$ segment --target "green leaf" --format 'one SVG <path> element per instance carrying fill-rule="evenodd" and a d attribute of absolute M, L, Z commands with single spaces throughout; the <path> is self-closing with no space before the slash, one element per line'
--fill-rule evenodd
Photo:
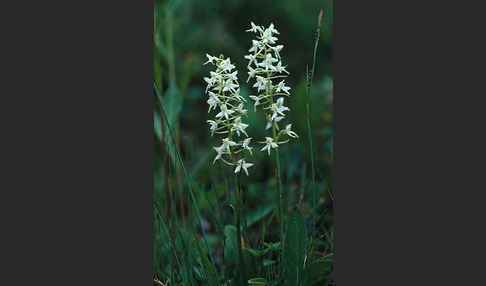
<path fill-rule="evenodd" d="M 235 226 L 233 225 L 226 225 L 224 228 L 225 241 L 224 254 L 225 268 L 225 272 L 227 271 L 231 271 L 237 263 L 238 259 L 238 247 L 236 244 L 237 231 Z"/>
<path fill-rule="evenodd" d="M 250 227 L 257 222 L 266 216 L 271 213 L 275 206 L 276 205 L 272 204 L 260 208 L 254 211 L 247 216 L 247 227 Z"/>
<path fill-rule="evenodd" d="M 165 111 L 166 111 L 166 115 L 169 122 L 169 125 L 173 125 L 182 109 L 182 105 L 183 103 L 180 95 L 175 83 L 170 83 L 169 87 L 162 99 L 162 103 Z"/>
<path fill-rule="evenodd" d="M 160 117 L 158 113 L 154 111 L 154 132 L 158 141 L 160 141 L 162 137 L 161 122 Z"/>
<path fill-rule="evenodd" d="M 284 246 L 284 276 L 286 279 L 284 285 L 294 286 L 303 285 L 303 279 L 304 261 L 306 249 L 307 238 L 305 222 L 302 216 L 299 212 L 295 212 L 289 217 L 288 228 Z"/>
<path fill-rule="evenodd" d="M 259 285 L 263 286 L 268 285 L 268 281 L 264 278 L 253 278 L 249 280 L 248 279 L 248 284 L 251 285 Z"/>
<path fill-rule="evenodd" d="M 246 251 L 254 256 L 258 257 L 264 255 L 270 250 L 269 248 L 261 250 L 258 250 L 246 247 L 245 249 Z"/>
<path fill-rule="evenodd" d="M 333 260 L 333 254 L 331 254 L 327 256 L 319 259 L 315 261 L 309 266 L 307 271 L 310 285 L 322 285 L 322 283 L 327 277 L 330 281 L 330 277 L 332 273 Z"/>

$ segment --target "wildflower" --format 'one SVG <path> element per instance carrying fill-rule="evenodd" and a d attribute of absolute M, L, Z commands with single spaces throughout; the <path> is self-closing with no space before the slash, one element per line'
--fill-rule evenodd
<path fill-rule="evenodd" d="M 272 121 L 276 123 L 277 123 L 283 119 L 285 118 L 282 116 L 277 116 L 272 120 L 273 119 L 267 120 L 267 124 L 265 129 L 267 130 L 271 128 L 272 126 Z M 278 124 L 275 125 L 277 130 L 279 130 Z"/>
<path fill-rule="evenodd" d="M 246 115 L 247 114 L 247 110 L 242 107 L 244 107 L 243 103 L 241 103 L 235 108 L 236 112 L 237 112 L 243 115 Z"/>
<path fill-rule="evenodd" d="M 236 90 L 234 88 L 238 87 L 238 85 L 233 83 L 233 82 L 230 77 L 229 79 L 226 80 L 223 86 L 223 91 L 227 91 L 236 92 Z"/>
<path fill-rule="evenodd" d="M 218 147 L 213 147 L 215 151 L 216 149 L 217 154 L 213 161 L 213 165 L 218 159 L 221 159 L 223 154 L 229 154 L 229 151 L 228 153 L 227 149 L 222 148 L 222 146 Z"/>
<path fill-rule="evenodd" d="M 283 97 L 282 97 L 277 100 L 277 103 L 275 103 L 270 106 L 270 110 L 273 112 L 271 116 L 271 120 L 274 120 L 278 115 L 278 114 L 282 115 L 283 118 L 286 115 L 282 112 L 290 110 L 289 108 L 284 106 L 283 103 Z"/>
<path fill-rule="evenodd" d="M 255 101 L 254 106 L 254 110 L 256 113 L 256 107 L 261 104 L 260 101 L 260 97 L 252 95 L 250 96 L 249 97 Z"/>
<path fill-rule="evenodd" d="M 292 124 L 288 124 L 285 129 L 286 130 L 283 130 L 285 134 L 286 134 L 290 137 L 296 138 L 299 136 L 293 131 L 291 131 L 291 128 Z"/>
<path fill-rule="evenodd" d="M 223 71 L 229 71 L 236 67 L 230 63 L 230 58 L 226 58 L 228 59 L 221 61 L 221 65 L 220 63 L 219 68 Z"/>
<path fill-rule="evenodd" d="M 261 76 L 256 76 L 257 81 L 256 82 L 253 86 L 258 88 L 258 92 L 260 92 L 262 90 L 266 90 L 267 86 L 267 82 L 269 81 L 265 78 Z"/>
<path fill-rule="evenodd" d="M 282 80 L 277 86 L 276 92 L 278 92 L 282 91 L 288 94 L 291 94 L 287 91 L 290 90 L 290 87 L 285 86 L 284 80 Z"/>
<path fill-rule="evenodd" d="M 215 121 L 211 120 L 207 120 L 207 124 L 208 123 L 210 124 L 210 128 L 211 134 L 215 134 L 214 133 L 218 127 L 218 123 Z"/>
<path fill-rule="evenodd" d="M 220 101 L 217 96 L 213 92 L 209 92 L 209 99 L 207 101 L 208 105 L 209 103 L 209 108 L 208 112 L 209 112 L 214 108 L 220 103 Z"/>
<path fill-rule="evenodd" d="M 237 82 L 237 76 L 236 76 L 238 72 L 239 71 L 235 71 L 232 73 L 228 74 L 228 78 L 232 80 L 233 81 Z"/>
<path fill-rule="evenodd" d="M 266 137 L 266 141 L 262 143 L 267 144 L 259 151 L 263 151 L 268 150 L 268 155 L 270 155 L 270 152 L 271 148 L 278 148 L 278 145 L 274 142 L 273 138 L 269 137 Z"/>
<path fill-rule="evenodd" d="M 247 65 L 251 65 L 255 60 L 256 62 L 256 55 L 252 54 L 248 55 L 245 55 L 244 58 L 249 60 L 249 64 Z"/>
<path fill-rule="evenodd" d="M 227 119 L 229 119 L 229 115 L 230 115 L 235 112 L 234 111 L 230 109 L 227 108 L 226 103 L 225 105 L 224 103 L 220 105 L 220 110 L 221 110 L 216 116 L 216 118 L 223 117 L 223 116 Z"/>
<path fill-rule="evenodd" d="M 228 138 L 223 138 L 222 140 L 223 142 L 221 146 L 219 147 L 229 151 L 230 147 L 231 146 L 235 146 L 238 144 L 232 141 Z"/>
<path fill-rule="evenodd" d="M 268 29 L 273 33 L 277 34 L 281 34 L 278 32 L 279 31 L 274 28 L 274 25 L 275 24 L 271 23 Z"/>
<path fill-rule="evenodd" d="M 280 140 L 282 136 L 293 138 L 298 138 L 297 134 L 291 130 L 291 124 L 287 126 L 284 130 L 280 130 L 279 123 L 285 119 L 285 111 L 291 110 L 284 105 L 284 99 L 283 95 L 289 96 L 291 88 L 285 84 L 285 80 L 281 80 L 277 83 L 271 82 L 276 78 L 282 78 L 289 74 L 282 62 L 280 53 L 285 45 L 277 44 L 279 32 L 272 22 L 268 27 L 261 27 L 251 23 L 251 29 L 247 30 L 257 34 L 256 38 L 252 39 L 249 54 L 244 57 L 248 60 L 248 77 L 247 82 L 254 78 L 253 88 L 256 88 L 258 93 L 262 92 L 262 94 L 256 95 L 251 95 L 250 99 L 254 101 L 254 111 L 260 104 L 267 120 L 265 129 L 273 128 L 279 130 L 278 134 L 273 132 L 273 137 L 266 137 L 265 145 L 260 151 L 267 151 L 270 155 L 271 149 L 277 148 L 279 144 L 284 144 L 290 140 Z"/>
<path fill-rule="evenodd" d="M 285 46 L 281 45 L 276 45 L 278 46 L 272 47 L 271 48 L 274 52 L 276 57 L 279 58 L 280 58 L 280 54 L 279 53 L 282 49 Z"/>
<path fill-rule="evenodd" d="M 257 64 L 257 66 L 259 66 L 264 67 L 266 71 L 272 70 L 276 70 L 276 69 L 273 65 L 274 62 L 278 62 L 278 60 L 277 59 L 272 57 L 272 54 L 269 53 L 265 55 L 265 58 L 263 62 Z"/>
<path fill-rule="evenodd" d="M 240 136 L 240 132 L 241 132 L 246 135 L 247 135 L 244 129 L 246 129 L 248 126 L 248 124 L 245 124 L 241 122 L 241 117 L 236 117 L 234 121 L 232 130 L 236 131 L 238 136 Z"/>
<path fill-rule="evenodd" d="M 262 28 L 261 27 L 256 25 L 252 22 L 251 23 L 251 28 L 248 30 L 245 31 L 249 32 L 250 32 L 250 31 L 255 33 L 259 31 L 262 31 Z"/>
<path fill-rule="evenodd" d="M 283 66 L 282 65 L 281 61 L 280 60 L 277 64 L 277 66 L 275 66 L 275 70 L 280 73 L 284 72 L 288 74 L 290 73 L 285 69 L 287 67 Z"/>
<path fill-rule="evenodd" d="M 246 163 L 244 156 L 247 149 L 252 155 L 252 147 L 249 146 L 251 138 L 244 138 L 237 140 L 238 137 L 249 137 L 245 130 L 249 126 L 243 122 L 243 117 L 248 113 L 244 106 L 245 99 L 240 94 L 240 90 L 238 82 L 238 72 L 234 70 L 235 66 L 231 62 L 230 58 L 216 57 L 206 55 L 209 60 L 203 64 L 211 63 L 216 66 L 216 71 L 210 71 L 210 77 L 204 77 L 204 81 L 207 83 L 206 92 L 208 96 L 207 103 L 209 105 L 208 114 L 213 110 L 217 110 L 214 120 L 207 120 L 211 136 L 215 134 L 225 134 L 226 138 L 222 138 L 222 145 L 212 148 L 217 152 L 213 162 L 214 163 L 219 160 L 228 165 L 233 166 L 239 165 L 239 170 L 243 169 L 248 176 L 247 168 L 253 165 L 252 163 Z M 257 32 L 260 29 L 255 28 Z"/>
<path fill-rule="evenodd" d="M 235 169 L 235 173 L 239 173 L 242 168 L 245 172 L 248 177 L 248 172 L 247 168 L 248 168 L 254 165 L 251 163 L 246 163 L 244 159 L 240 159 L 239 161 L 238 159 L 237 165 Z"/>
<path fill-rule="evenodd" d="M 265 29 L 261 37 L 262 42 L 265 44 L 274 44 L 277 39 L 277 38 L 272 35 L 273 31 L 269 28 L 268 28 L 266 29 Z"/>
<path fill-rule="evenodd" d="M 244 140 L 242 144 L 243 149 L 248 150 L 252 156 L 252 147 L 249 146 L 250 142 L 252 138 L 248 138 Z"/>
<path fill-rule="evenodd" d="M 249 52 L 256 52 L 256 54 L 259 54 L 262 49 L 263 51 L 264 47 L 263 43 L 259 42 L 260 41 L 253 40 L 252 42 L 252 46 L 249 50 Z"/>
<path fill-rule="evenodd" d="M 248 76 L 249 74 L 247 81 L 248 82 L 251 78 L 255 77 L 256 73 L 256 70 L 249 66 L 248 69 L 249 69 Z"/>
<path fill-rule="evenodd" d="M 218 58 L 210 55 L 208 54 L 206 54 L 206 55 L 208 59 L 209 60 L 202 65 L 206 65 L 207 63 L 211 63 L 212 63 L 212 65 L 214 60 L 218 60 Z"/>

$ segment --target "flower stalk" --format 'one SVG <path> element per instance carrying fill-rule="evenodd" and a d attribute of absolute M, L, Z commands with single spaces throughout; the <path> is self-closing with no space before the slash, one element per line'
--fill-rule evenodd
<path fill-rule="evenodd" d="M 286 86 L 285 79 L 289 73 L 282 64 L 280 53 L 284 46 L 276 43 L 279 38 L 276 37 L 279 33 L 272 22 L 267 28 L 257 25 L 251 22 L 251 27 L 246 31 L 256 33 L 256 39 L 252 39 L 252 45 L 249 50 L 249 54 L 244 56 L 248 61 L 248 77 L 247 82 L 254 78 L 255 81 L 253 87 L 257 89 L 257 94 L 249 96 L 254 102 L 254 111 L 260 105 L 267 121 L 266 129 L 272 129 L 271 137 L 266 137 L 264 141 L 258 143 L 265 144 L 260 151 L 267 151 L 269 157 L 272 150 L 275 149 L 275 155 L 276 167 L 275 171 L 277 179 L 277 207 L 280 226 L 280 241 L 283 250 L 284 240 L 284 227 L 285 223 L 284 210 L 282 204 L 283 199 L 279 150 L 280 145 L 287 143 L 290 138 L 298 138 L 297 134 L 291 130 L 292 124 L 287 124 L 284 129 L 280 129 L 279 122 L 285 119 L 285 112 L 291 110 L 284 105 L 284 96 L 290 96 L 290 87 Z M 284 140 L 280 140 L 285 136 Z"/>
<path fill-rule="evenodd" d="M 236 219 L 235 223 L 237 231 L 237 241 L 240 264 L 243 270 L 242 281 L 246 281 L 245 266 L 242 250 L 241 219 L 242 199 L 238 176 L 243 171 L 247 176 L 249 175 L 248 168 L 252 167 L 254 163 L 248 163 L 246 160 L 248 154 L 252 155 L 251 139 L 245 130 L 248 126 L 242 119 L 248 114 L 244 107 L 245 100 L 240 94 L 240 90 L 237 75 L 238 71 L 232 71 L 235 67 L 231 62 L 230 58 L 224 59 L 224 56 L 216 57 L 207 54 L 208 61 L 203 64 L 211 63 L 216 66 L 216 70 L 210 72 L 210 77 L 203 78 L 207 82 L 206 94 L 209 96 L 207 102 L 209 106 L 208 113 L 212 111 L 217 112 L 215 116 L 214 120 L 207 120 L 211 135 L 217 134 L 226 136 L 222 140 L 222 145 L 213 147 L 217 154 L 213 160 L 213 164 L 219 160 L 225 164 L 235 168 L 233 172 L 236 204 Z"/>

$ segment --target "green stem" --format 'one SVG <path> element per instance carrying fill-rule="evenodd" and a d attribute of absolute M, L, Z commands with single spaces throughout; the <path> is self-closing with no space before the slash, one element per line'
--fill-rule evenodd
<path fill-rule="evenodd" d="M 236 219 L 237 237 L 237 242 L 240 262 L 241 268 L 242 266 L 241 279 L 242 285 L 245 285 L 247 280 L 246 275 L 246 269 L 243 255 L 241 239 L 241 211 L 242 205 L 241 198 L 241 194 L 239 186 L 238 175 L 234 173 L 234 177 L 236 196 L 237 209 L 236 213 L 237 213 Z"/>
<path fill-rule="evenodd" d="M 275 151 L 276 163 L 277 186 L 278 194 L 278 209 L 280 221 L 280 231 L 281 245 L 283 245 L 284 234 L 283 230 L 284 222 L 283 212 L 282 201 L 281 178 L 281 172 L 279 154 L 279 147 L 277 147 Z M 276 132 L 276 129 L 275 122 L 272 122 L 272 128 L 274 140 L 278 140 Z"/>

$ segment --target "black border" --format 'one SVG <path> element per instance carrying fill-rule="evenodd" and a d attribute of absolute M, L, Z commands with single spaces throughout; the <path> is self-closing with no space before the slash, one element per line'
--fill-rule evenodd
<path fill-rule="evenodd" d="M 92 1 L 48 3 L 32 2 L 1 10 L 10 16 L 2 47 L 7 49 L 2 67 L 8 71 L 1 85 L 10 89 L 1 93 L 13 103 L 1 105 L 11 112 L 2 123 L 3 163 L 1 209 L 10 211 L 2 217 L 2 257 L 6 262 L 0 279 L 12 279 L 0 285 L 36 284 L 61 285 L 152 285 L 152 210 L 153 130 L 152 57 L 153 1 Z M 483 200 L 477 198 L 485 189 L 481 166 L 468 167 L 471 160 L 482 163 L 475 151 L 484 149 L 483 142 L 464 133 L 483 134 L 482 104 L 462 105 L 484 94 L 482 85 L 473 85 L 471 78 L 479 76 L 463 63 L 478 63 L 484 56 L 480 44 L 465 37 L 468 33 L 481 40 L 483 34 L 479 7 L 465 13 L 463 4 L 428 1 L 361 1 L 350 3 L 334 1 L 335 133 L 335 280 L 338 285 L 485 285 L 480 264 L 469 263 L 469 256 L 480 258 L 484 250 L 483 220 L 484 214 Z"/>

